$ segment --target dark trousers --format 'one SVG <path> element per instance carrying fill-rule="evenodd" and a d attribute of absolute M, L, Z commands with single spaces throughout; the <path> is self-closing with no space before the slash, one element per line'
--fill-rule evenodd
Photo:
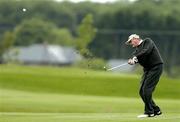
<path fill-rule="evenodd" d="M 163 64 L 158 64 L 160 65 L 157 65 L 149 69 L 145 69 L 144 67 L 144 73 L 142 77 L 140 89 L 139 93 L 145 105 L 145 114 L 152 114 L 157 112 L 161 110 L 160 109 L 155 103 L 153 100 L 152 95 L 153 91 L 154 91 L 157 84 L 162 73 L 163 69 Z"/>

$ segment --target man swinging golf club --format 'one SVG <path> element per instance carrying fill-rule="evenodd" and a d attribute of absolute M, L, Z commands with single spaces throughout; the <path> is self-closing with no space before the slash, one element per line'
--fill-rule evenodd
<path fill-rule="evenodd" d="M 133 53 L 133 57 L 128 60 L 128 64 L 133 65 L 138 62 L 143 68 L 144 73 L 141 80 L 140 84 L 140 88 L 139 93 L 143 101 L 145 106 L 144 110 L 144 114 L 138 116 L 138 118 L 152 117 L 162 114 L 161 110 L 160 110 L 159 106 L 157 106 L 153 100 L 152 95 L 153 91 L 154 91 L 157 84 L 162 73 L 163 69 L 163 61 L 157 48 L 155 44 L 150 38 L 142 39 L 138 36 L 140 35 L 133 34 L 129 36 L 129 37 L 125 44 L 130 45 L 134 48 L 135 48 L 135 51 Z"/>

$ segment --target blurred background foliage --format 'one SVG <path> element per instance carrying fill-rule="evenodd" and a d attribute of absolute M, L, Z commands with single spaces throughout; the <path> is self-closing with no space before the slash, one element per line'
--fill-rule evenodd
<path fill-rule="evenodd" d="M 2 54 L 8 49 L 13 46 L 29 45 L 35 43 L 41 43 L 46 42 L 52 44 L 57 44 L 65 46 L 74 46 L 85 56 L 91 56 L 101 58 L 105 60 L 117 58 L 122 59 L 130 58 L 133 49 L 124 45 L 124 43 L 129 35 L 133 33 L 139 34 L 143 38 L 149 37 L 153 39 L 159 48 L 165 63 L 165 67 L 166 73 L 170 76 L 179 75 L 180 63 L 180 58 L 179 54 L 180 50 L 180 7 L 180 0 L 138 0 L 134 2 L 130 2 L 127 0 L 122 0 L 115 3 L 107 4 L 102 4 L 87 2 L 82 2 L 78 4 L 67 2 L 48 1 L 20 0 L 1 0 L 0 4 L 0 55 L 2 63 Z M 27 11 L 25 12 L 21 11 L 24 7 Z"/>

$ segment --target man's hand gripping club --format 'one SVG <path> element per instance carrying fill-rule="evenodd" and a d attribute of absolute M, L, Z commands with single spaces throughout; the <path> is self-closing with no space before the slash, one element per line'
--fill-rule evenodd
<path fill-rule="evenodd" d="M 137 63 L 138 63 L 138 61 L 137 57 L 134 56 L 133 58 L 128 60 L 128 64 L 133 65 Z"/>

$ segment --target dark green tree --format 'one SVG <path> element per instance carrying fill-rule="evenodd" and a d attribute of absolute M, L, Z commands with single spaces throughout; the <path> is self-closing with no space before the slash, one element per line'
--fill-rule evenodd
<path fill-rule="evenodd" d="M 14 34 L 13 33 L 8 31 L 7 33 L 6 31 L 1 41 L 0 46 L 0 63 L 3 63 L 3 54 L 13 45 L 14 39 Z"/>
<path fill-rule="evenodd" d="M 90 14 L 88 14 L 82 21 L 78 28 L 77 33 L 77 37 L 75 41 L 76 48 L 79 50 L 82 55 L 86 57 L 86 56 L 90 56 L 91 54 L 88 48 L 88 44 L 90 44 L 91 40 L 92 42 L 96 34 L 96 29 L 93 25 L 93 16 Z"/>
<path fill-rule="evenodd" d="M 54 30 L 57 29 L 55 25 L 52 23 L 45 21 L 41 20 L 43 19 L 35 18 L 31 18 L 33 19 L 25 20 L 19 25 L 14 29 L 14 34 L 16 35 L 15 40 L 15 45 L 28 45 L 36 43 L 41 43 L 46 42 L 51 43 L 53 42 L 55 37 L 54 36 Z"/>
<path fill-rule="evenodd" d="M 71 33 L 67 28 L 61 28 L 59 29 L 60 28 L 54 29 L 53 35 L 54 34 L 53 42 L 51 43 L 60 45 L 65 46 L 75 46 L 74 38 Z"/>

